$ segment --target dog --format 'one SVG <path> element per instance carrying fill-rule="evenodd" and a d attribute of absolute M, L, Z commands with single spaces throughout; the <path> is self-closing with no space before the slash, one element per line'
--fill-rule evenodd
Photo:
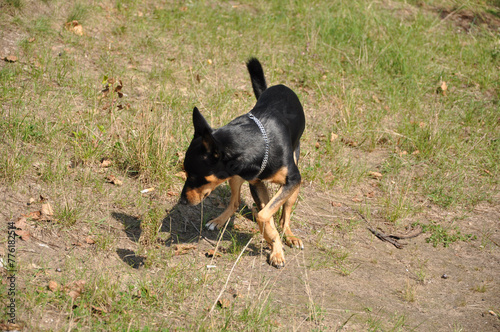
<path fill-rule="evenodd" d="M 283 206 L 280 222 L 286 244 L 290 246 L 303 249 L 303 242 L 293 234 L 290 228 L 290 220 L 292 208 L 298 198 L 301 176 L 298 167 L 300 151 L 300 139 L 305 128 L 305 117 L 302 106 L 296 94 L 289 88 L 283 85 L 276 85 L 268 88 L 260 62 L 255 58 L 251 58 L 246 64 L 251 80 L 252 86 L 257 102 L 249 113 L 239 116 L 223 127 L 213 130 L 196 107 L 193 111 L 194 136 L 185 154 L 184 169 L 187 177 L 180 198 L 180 204 L 198 205 L 218 186 L 228 180 L 231 191 L 230 203 L 221 215 L 205 224 L 211 230 L 222 228 L 240 206 L 240 190 L 243 183 L 247 181 L 257 208 L 254 214 L 260 230 L 271 249 L 269 263 L 277 268 L 284 267 L 285 261 L 282 242 L 272 216 Z M 274 197 L 270 198 L 264 180 L 282 185 Z"/>

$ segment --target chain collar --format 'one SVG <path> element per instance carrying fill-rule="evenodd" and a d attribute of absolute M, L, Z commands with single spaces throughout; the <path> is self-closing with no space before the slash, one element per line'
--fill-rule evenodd
<path fill-rule="evenodd" d="M 269 154 L 269 140 L 266 132 L 265 129 L 260 121 L 250 112 L 246 115 L 256 123 L 260 130 L 264 139 L 265 143 L 265 152 L 263 160 L 261 166 L 260 170 L 256 176 L 254 177 L 257 178 L 262 173 L 267 165 Z"/>

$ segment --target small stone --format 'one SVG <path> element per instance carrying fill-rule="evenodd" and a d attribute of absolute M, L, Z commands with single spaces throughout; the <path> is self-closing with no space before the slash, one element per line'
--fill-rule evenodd
<path fill-rule="evenodd" d="M 446 274 L 444 274 L 440 277 L 443 279 L 447 279 L 450 277 Z"/>

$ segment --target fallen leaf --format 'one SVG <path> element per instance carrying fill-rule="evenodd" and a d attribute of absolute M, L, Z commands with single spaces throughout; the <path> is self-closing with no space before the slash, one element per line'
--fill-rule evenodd
<path fill-rule="evenodd" d="M 338 138 L 338 135 L 332 132 L 330 136 L 330 142 L 332 142 Z"/>
<path fill-rule="evenodd" d="M 18 61 L 18 58 L 17 57 L 13 55 L 9 55 L 9 56 L 4 57 L 4 61 L 13 63 Z"/>
<path fill-rule="evenodd" d="M 361 202 L 364 200 L 360 198 L 358 198 L 357 196 L 351 199 L 353 200 L 351 201 L 356 202 Z"/>
<path fill-rule="evenodd" d="M 215 252 L 215 250 L 214 249 L 210 249 L 205 255 L 210 258 L 215 256 L 216 257 L 220 257 L 223 255 L 219 252 Z"/>
<path fill-rule="evenodd" d="M 65 28 L 69 31 L 77 35 L 81 36 L 84 34 L 82 25 L 76 20 L 73 20 L 73 21 L 65 23 Z"/>
<path fill-rule="evenodd" d="M 15 234 L 19 236 L 23 241 L 29 241 L 29 240 L 31 236 L 29 232 L 25 230 L 15 230 Z"/>
<path fill-rule="evenodd" d="M 108 175 L 106 178 L 106 180 L 110 183 L 120 186 L 124 183 L 123 182 L 115 177 L 114 175 Z"/>
<path fill-rule="evenodd" d="M 0 331 L 21 331 L 24 329 L 24 325 L 20 324 L 6 323 L 0 323 Z"/>
<path fill-rule="evenodd" d="M 36 200 L 32 197 L 31 197 L 28 202 L 27 205 L 29 205 L 33 204 Z"/>
<path fill-rule="evenodd" d="M 442 93 L 442 95 L 446 96 L 447 92 L 447 85 L 445 81 L 444 80 L 441 84 L 440 88 L 439 86 L 440 91 L 438 92 Z"/>
<path fill-rule="evenodd" d="M 218 301 L 218 305 L 222 308 L 224 309 L 229 307 L 231 305 L 231 301 L 229 299 L 225 298 L 220 298 Z"/>
<path fill-rule="evenodd" d="M 14 225 L 17 228 L 15 229 L 23 230 L 27 228 L 26 219 L 27 218 L 23 216 L 18 218 Z"/>
<path fill-rule="evenodd" d="M 320 145 L 320 143 L 318 142 L 316 142 L 315 147 L 317 149 L 319 149 Z"/>
<path fill-rule="evenodd" d="M 342 142 L 346 145 L 353 147 L 357 147 L 358 145 L 359 144 L 351 139 L 342 137 L 341 139 L 341 143 Z"/>
<path fill-rule="evenodd" d="M 50 282 L 49 280 L 48 287 L 49 289 L 54 292 L 54 291 L 58 290 L 59 286 L 57 282 L 52 280 Z"/>
<path fill-rule="evenodd" d="M 412 152 L 412 155 L 417 155 L 421 152 L 418 150 L 416 150 Z"/>
<path fill-rule="evenodd" d="M 192 244 L 179 244 L 174 247 L 174 254 L 177 255 L 181 255 L 186 254 L 191 250 L 193 250 L 197 248 L 197 246 Z"/>
<path fill-rule="evenodd" d="M 50 203 L 47 202 L 42 204 L 41 211 L 42 215 L 48 216 L 52 216 L 54 213 L 53 209 L 50 204 Z"/>
<path fill-rule="evenodd" d="M 366 192 L 365 197 L 369 198 L 373 198 L 375 195 L 376 194 L 372 191 L 367 193 Z"/>
<path fill-rule="evenodd" d="M 41 219 L 42 215 L 41 211 L 34 211 L 30 212 L 27 216 L 27 218 L 34 219 L 32 220 L 37 220 Z"/>
<path fill-rule="evenodd" d="M 100 167 L 102 168 L 106 168 L 111 166 L 112 165 L 112 161 L 107 159 L 103 159 L 101 162 Z"/>
<path fill-rule="evenodd" d="M 85 242 L 88 244 L 95 244 L 95 242 L 92 238 L 88 237 L 86 237 Z"/>
<path fill-rule="evenodd" d="M 99 307 L 92 305 L 91 304 L 91 308 L 93 312 L 97 314 L 108 313 L 108 310 L 104 308 Z"/>
<path fill-rule="evenodd" d="M 81 294 L 84 290 L 84 287 L 86 282 L 83 280 L 78 280 L 66 285 L 63 290 L 74 300 L 81 295 Z"/>
<path fill-rule="evenodd" d="M 384 176 L 382 174 L 378 172 L 371 171 L 367 174 L 372 178 L 376 179 L 380 179 Z"/>
<path fill-rule="evenodd" d="M 178 196 L 178 193 L 173 191 L 168 191 L 167 194 L 167 196 L 171 197 L 176 196 Z"/>
<path fill-rule="evenodd" d="M 335 202 L 334 201 L 330 202 L 331 205 L 335 207 L 342 207 L 342 203 L 338 202 Z"/>

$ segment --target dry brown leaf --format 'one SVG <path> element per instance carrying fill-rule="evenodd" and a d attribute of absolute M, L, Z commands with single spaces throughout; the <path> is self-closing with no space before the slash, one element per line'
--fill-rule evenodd
<path fill-rule="evenodd" d="M 48 286 L 49 290 L 53 291 L 53 292 L 58 290 L 59 286 L 57 282 L 52 280 L 50 282 L 49 280 Z"/>
<path fill-rule="evenodd" d="M 65 23 L 65 28 L 69 31 L 79 36 L 81 36 L 84 34 L 82 25 L 76 20 L 73 20 L 73 21 Z"/>
<path fill-rule="evenodd" d="M 330 136 L 330 142 L 332 142 L 338 138 L 338 135 L 332 132 Z"/>
<path fill-rule="evenodd" d="M 121 186 L 123 183 L 122 181 L 118 179 L 113 175 L 108 175 L 106 178 L 106 180 L 110 183 L 117 185 L 117 186 Z"/>
<path fill-rule="evenodd" d="M 178 196 L 178 193 L 173 191 L 168 191 L 167 194 L 167 196 L 171 197 L 176 196 Z"/>
<path fill-rule="evenodd" d="M 41 219 L 42 215 L 41 211 L 33 211 L 29 213 L 26 217 L 34 220 L 38 220 Z"/>
<path fill-rule="evenodd" d="M 23 217 L 19 217 L 15 223 L 14 224 L 14 225 L 16 228 L 17 229 L 23 230 L 27 228 L 26 217 L 22 216 Z"/>
<path fill-rule="evenodd" d="M 342 203 L 338 202 L 335 202 L 334 201 L 330 202 L 331 205 L 335 207 L 342 207 Z"/>
<path fill-rule="evenodd" d="M 3 58 L 4 60 L 4 61 L 13 63 L 18 61 L 18 58 L 17 57 L 13 55 L 8 55 L 10 56 L 7 56 Z"/>
<path fill-rule="evenodd" d="M 355 202 L 361 202 L 364 200 L 360 198 L 356 196 L 357 197 L 352 198 L 352 201 Z"/>
<path fill-rule="evenodd" d="M 64 288 L 65 292 L 74 300 L 81 295 L 81 294 L 84 290 L 84 287 L 86 282 L 83 280 L 78 280 L 66 285 Z"/>
<path fill-rule="evenodd" d="M 229 299 L 225 298 L 220 298 L 218 301 L 218 305 L 222 308 L 224 309 L 229 307 L 231 305 L 231 301 Z"/>
<path fill-rule="evenodd" d="M 214 249 L 210 249 L 206 254 L 206 256 L 210 258 L 215 256 L 216 257 L 220 257 L 223 255 L 219 252 L 215 252 L 215 250 Z"/>
<path fill-rule="evenodd" d="M 353 147 L 357 147 L 358 145 L 358 143 L 357 142 L 352 140 L 353 139 L 346 138 L 342 137 L 344 138 L 341 138 L 341 142 L 342 142 L 346 145 Z"/>
<path fill-rule="evenodd" d="M 0 331 L 21 331 L 23 330 L 25 326 L 22 324 L 4 323 L 0 323 Z"/>
<path fill-rule="evenodd" d="M 378 172 L 371 171 L 367 174 L 372 178 L 376 179 L 380 179 L 384 176 L 382 174 Z"/>
<path fill-rule="evenodd" d="M 369 198 L 373 198 L 375 195 L 376 194 L 372 191 L 367 193 L 366 192 L 365 197 Z"/>
<path fill-rule="evenodd" d="M 111 166 L 112 165 L 112 161 L 107 159 L 103 159 L 101 162 L 100 167 L 102 168 L 106 168 Z"/>
<path fill-rule="evenodd" d="M 51 207 L 50 203 L 47 202 L 42 204 L 41 211 L 42 215 L 49 216 L 53 216 L 54 212 L 52 207 Z"/>
<path fill-rule="evenodd" d="M 86 243 L 89 244 L 95 244 L 95 241 L 91 238 L 90 237 L 86 237 L 85 240 Z"/>
<path fill-rule="evenodd" d="M 29 241 L 29 240 L 31 236 L 29 232 L 25 230 L 15 230 L 15 234 L 19 236 L 23 241 Z"/>
<path fill-rule="evenodd" d="M 92 305 L 91 304 L 91 308 L 93 312 L 97 314 L 108 313 L 108 310 L 105 308 L 99 307 Z"/>
<path fill-rule="evenodd" d="M 175 256 L 176 255 L 180 255 L 187 254 L 189 251 L 194 250 L 198 247 L 197 246 L 192 244 L 178 244 L 174 246 L 175 253 L 174 251 Z"/>

